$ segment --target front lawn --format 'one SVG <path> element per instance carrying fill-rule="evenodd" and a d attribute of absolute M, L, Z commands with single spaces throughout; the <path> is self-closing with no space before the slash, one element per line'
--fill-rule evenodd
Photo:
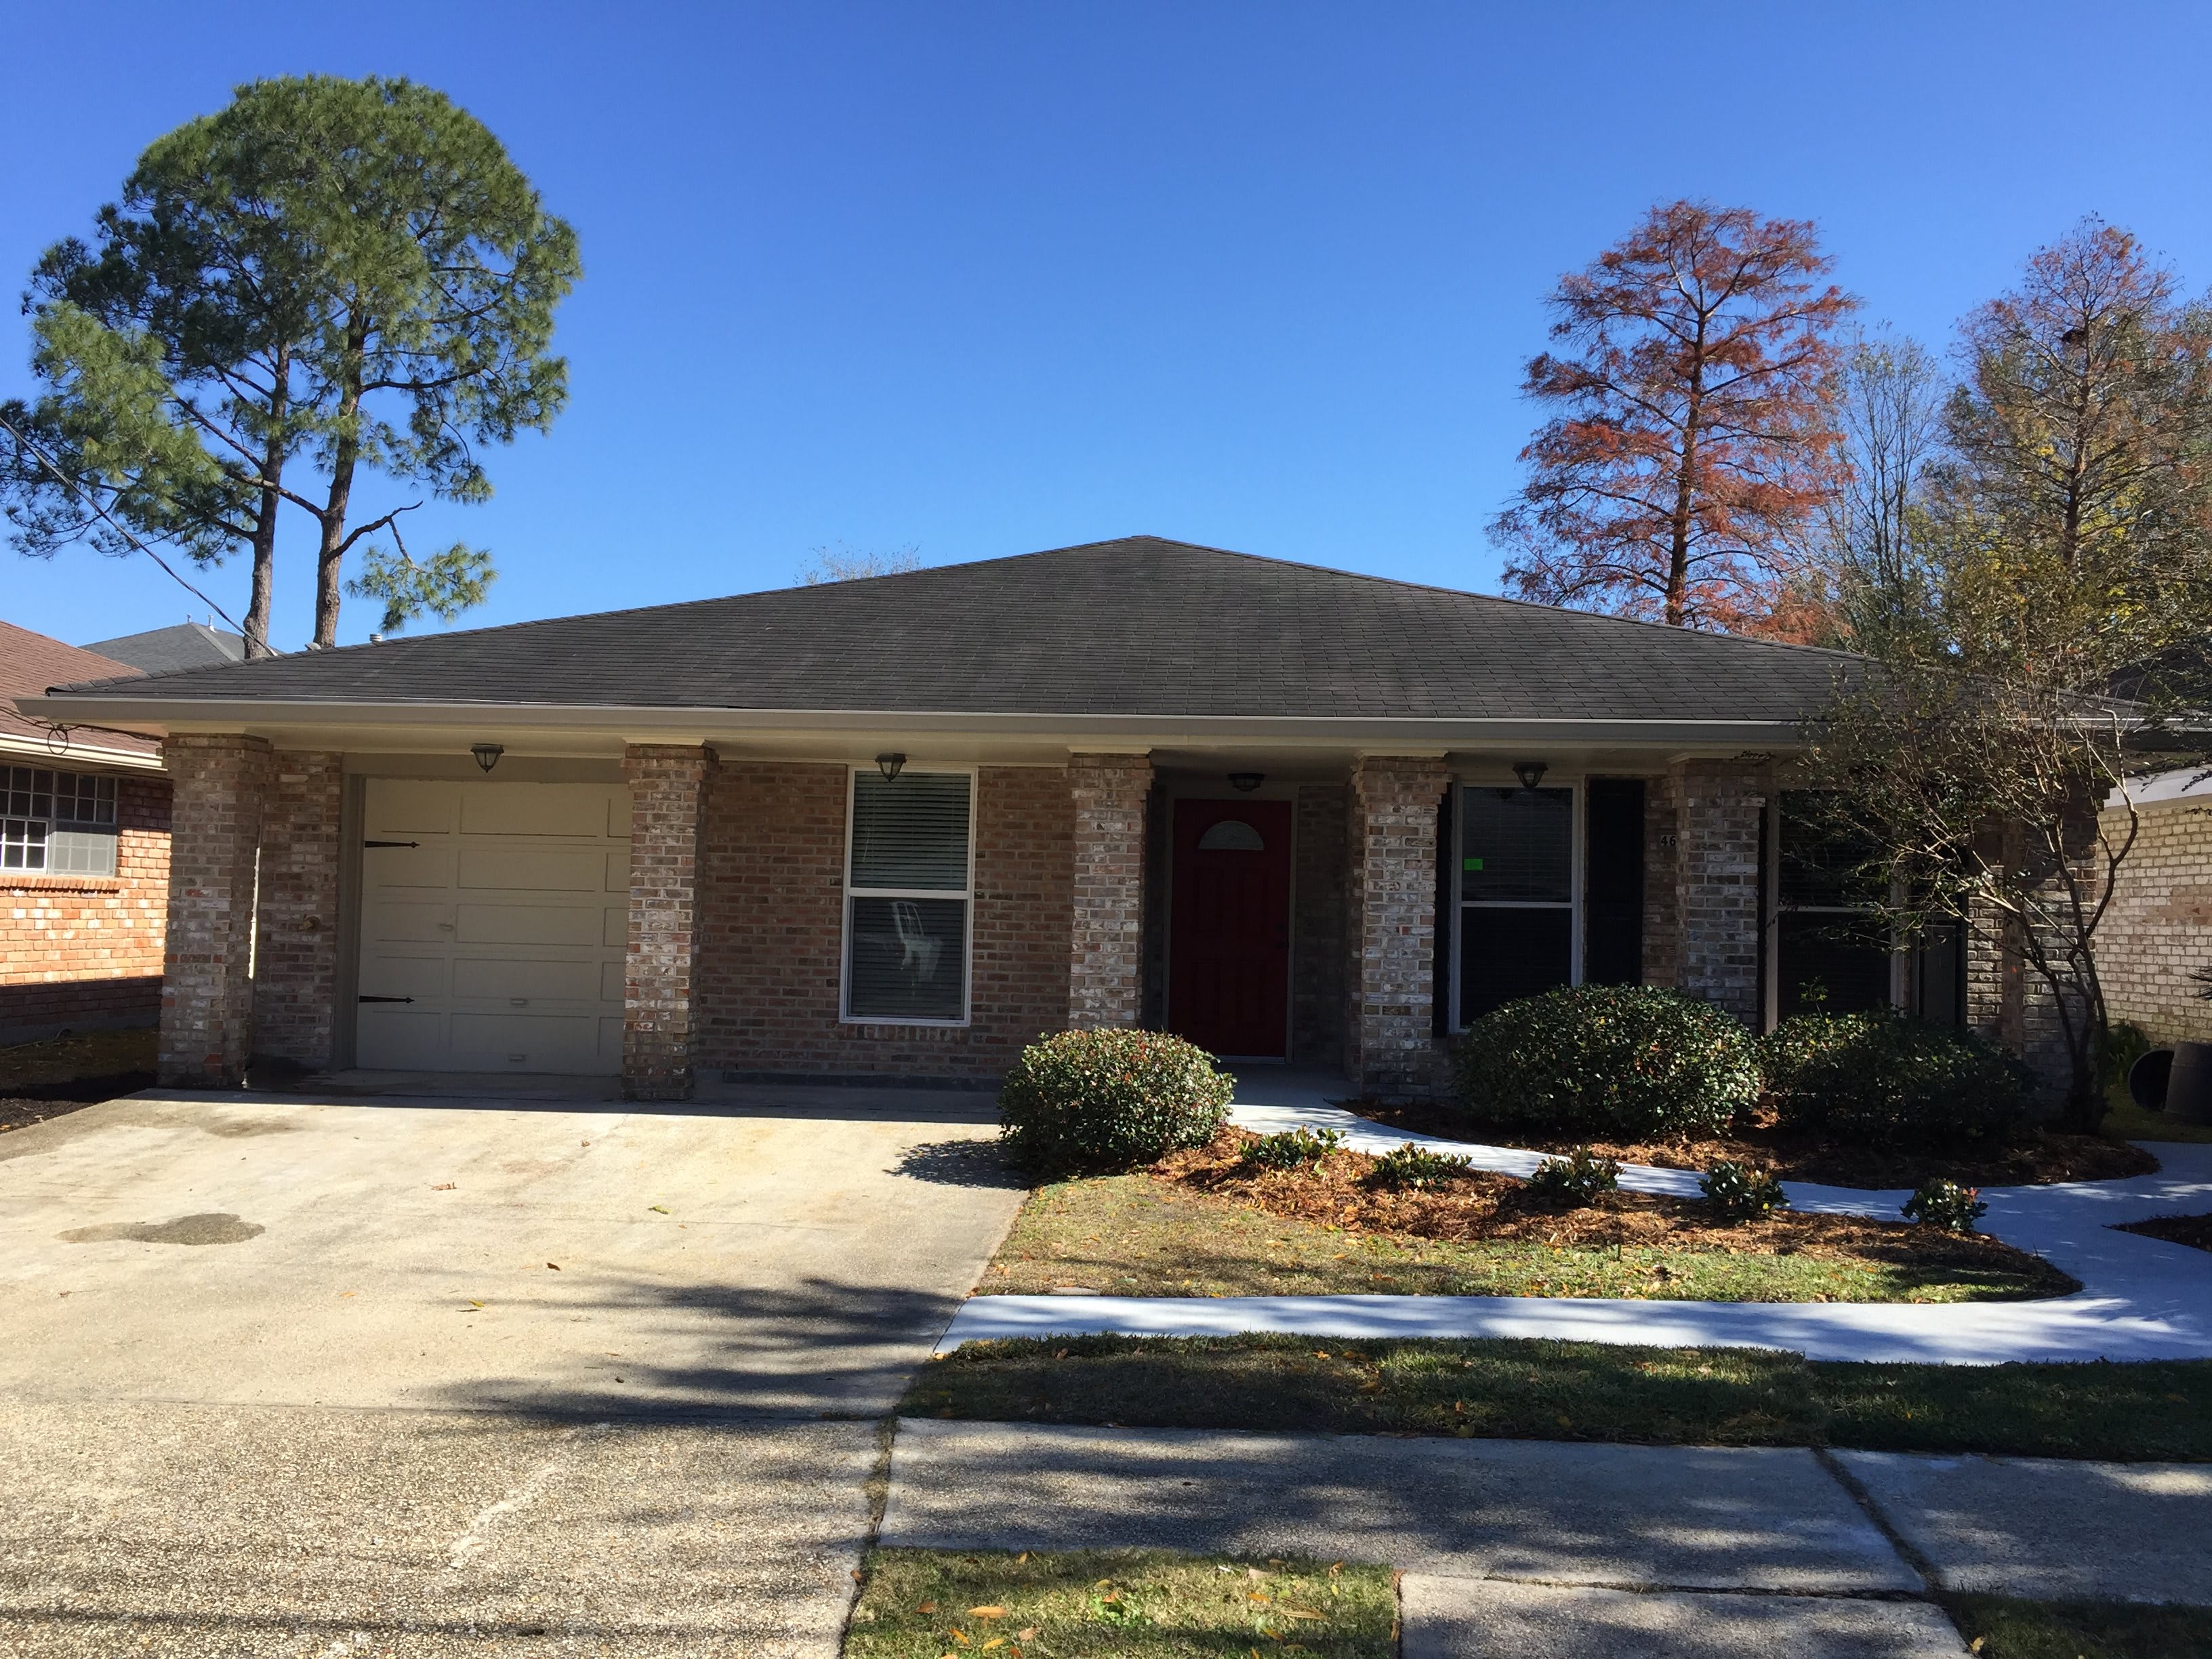
<path fill-rule="evenodd" d="M 1765 1114 L 1727 1133 L 1693 1139 L 1598 1143 L 1593 1150 L 1620 1162 L 1700 1171 L 1723 1159 L 1764 1166 L 1783 1179 L 1873 1189 L 1910 1188 L 1937 1177 L 1973 1186 L 2005 1186 L 2124 1178 L 2156 1172 L 2157 1158 L 2131 1144 L 2108 1116 L 2106 1134 L 2080 1135 L 2038 1126 L 2024 1127 L 2009 1139 L 1984 1147 L 1952 1152 L 1834 1142 L 1784 1130 Z M 1451 1139 L 1559 1152 L 1584 1143 L 1573 1139 L 1484 1122 L 1449 1102 L 1395 1105 L 1349 1099 L 1344 1108 L 1386 1127 Z M 2155 1130 L 2146 1130 L 2138 1138 L 2159 1138 Z"/>
<path fill-rule="evenodd" d="M 2106 1602 L 2039 1602 L 1976 1595 L 1943 1597 L 1943 1604 L 1978 1659 L 2212 1659 L 2212 1608 Z"/>
<path fill-rule="evenodd" d="M 1209 1147 L 1176 1155 L 1140 1174 L 1054 1182 L 1033 1193 L 984 1275 L 979 1291 L 1036 1295 L 1078 1289 L 1109 1295 L 1218 1296 L 1373 1293 L 1623 1297 L 1736 1301 L 1936 1302 L 2032 1297 L 2069 1293 L 2075 1282 L 2037 1258 L 1985 1237 L 1841 1217 L 1784 1215 L 1735 1226 L 1717 1225 L 1700 1202 L 1614 1193 L 1593 1207 L 1562 1212 L 1544 1208 L 1513 1178 L 1475 1172 L 1429 1191 L 1389 1191 L 1371 1184 L 1376 1159 L 1340 1150 L 1303 1169 L 1253 1170 L 1237 1158 L 1255 1137 L 1231 1129 Z"/>
<path fill-rule="evenodd" d="M 1588 1440 L 1667 1444 L 1820 1445 L 1904 1451 L 2160 1461 L 2212 1461 L 2212 1362 L 1956 1366 L 1809 1362 L 1796 1354 L 1765 1350 L 1660 1348 L 1516 1340 L 1340 1340 L 1257 1334 L 1228 1338 L 1068 1337 L 969 1343 L 925 1365 L 900 1407 L 907 1416 L 1146 1426 Z"/>
<path fill-rule="evenodd" d="M 1220 1659 L 1256 1651 L 1300 1652 L 1322 1659 L 1388 1659 L 1395 1650 L 1395 1590 L 1388 1567 L 1279 1559 L 1197 1558 L 1163 1552 L 1000 1553 L 881 1548 L 870 1552 L 843 1651 L 846 1659 L 939 1659 L 945 1654 L 1030 1659 Z"/>

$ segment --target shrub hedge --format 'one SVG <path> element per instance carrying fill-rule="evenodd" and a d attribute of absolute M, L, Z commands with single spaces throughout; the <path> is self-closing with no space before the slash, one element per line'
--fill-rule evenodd
<path fill-rule="evenodd" d="M 1065 1031 L 1040 1039 L 1025 1048 L 1003 1080 L 999 1097 L 1003 1144 L 1017 1162 L 1040 1175 L 1120 1171 L 1140 1167 L 1181 1148 L 1205 1145 L 1225 1123 L 1234 1082 L 1203 1050 L 1176 1036 L 1132 1029 Z"/>
<path fill-rule="evenodd" d="M 1740 1023 L 1719 1009 L 1673 990 L 1650 987 L 1584 986 L 1553 991 L 1500 1007 L 1470 1024 L 1455 1050 L 1454 1070 L 1458 1098 L 1474 1119 L 1495 1124 L 1613 1139 L 1681 1138 L 1723 1131 L 1757 1103 L 1760 1083 L 1755 1041 Z"/>
<path fill-rule="evenodd" d="M 2001 1134 L 2019 1122 L 2027 1107 L 2027 1073 L 2017 1060 L 1967 1031 L 1885 1012 L 1838 1015 L 1807 1014 L 1790 1019 L 1760 1042 L 1760 1057 L 1768 1090 L 1783 1127 L 1856 1143 L 1941 1149 L 1974 1143 Z"/>

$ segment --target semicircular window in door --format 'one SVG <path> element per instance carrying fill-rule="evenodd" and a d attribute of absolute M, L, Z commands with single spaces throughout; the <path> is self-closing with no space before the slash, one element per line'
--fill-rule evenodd
<path fill-rule="evenodd" d="M 1199 850 L 1213 851 L 1220 850 L 1259 852 L 1265 850 L 1265 842 L 1258 831 L 1249 823 L 1237 820 L 1223 820 L 1210 826 L 1203 833 L 1198 843 Z"/>

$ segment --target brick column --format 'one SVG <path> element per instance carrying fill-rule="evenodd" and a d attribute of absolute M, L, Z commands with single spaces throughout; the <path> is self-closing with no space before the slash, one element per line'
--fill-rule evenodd
<path fill-rule="evenodd" d="M 270 751 L 265 741 L 242 734 L 172 736 L 162 747 L 173 787 L 169 884 L 158 1074 L 165 1085 L 230 1088 L 242 1085 L 252 1049 L 253 1012 L 252 964 L 257 861 L 262 832 Z"/>
<path fill-rule="evenodd" d="M 1675 865 L 1678 987 L 1757 1026 L 1761 1016 L 1760 951 L 1761 830 L 1769 789 L 1761 766 L 1732 760 L 1678 763 L 1673 773 L 1678 842 Z"/>
<path fill-rule="evenodd" d="M 1071 757 L 1067 775 L 1074 805 L 1073 902 L 1068 1025 L 1072 1029 L 1134 1027 L 1140 1020 L 1142 916 L 1146 805 L 1153 775 L 1149 757 L 1138 754 L 1077 754 Z"/>
<path fill-rule="evenodd" d="M 623 759 L 632 805 L 623 1071 L 623 1096 L 633 1100 L 682 1100 L 692 1096 L 693 972 L 700 930 L 697 914 L 702 830 L 713 755 L 702 746 L 629 745 Z"/>
<path fill-rule="evenodd" d="M 338 840 L 343 788 L 343 757 L 335 751 L 279 751 L 271 759 L 263 828 L 254 1009 L 253 1054 L 309 1070 L 322 1069 L 331 1063 L 337 980 L 338 878 L 343 854 Z"/>
<path fill-rule="evenodd" d="M 1675 776 L 1665 775 L 1645 778 L 1646 800 L 1644 860 L 1644 896 L 1641 983 L 1671 988 L 1678 984 L 1680 969 L 1679 927 L 1679 850 L 1680 837 L 1680 789 Z"/>
<path fill-rule="evenodd" d="M 1385 1097 L 1433 1094 L 1443 1081 L 1443 1050 L 1435 1036 L 1434 974 L 1438 815 L 1449 774 L 1440 758 L 1372 757 L 1361 759 L 1352 771 L 1346 932 L 1350 952 L 1345 1047 L 1346 1077 L 1364 1091 Z"/>

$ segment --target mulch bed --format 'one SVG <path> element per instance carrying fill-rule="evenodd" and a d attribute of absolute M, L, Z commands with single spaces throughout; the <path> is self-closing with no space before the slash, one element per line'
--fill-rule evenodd
<path fill-rule="evenodd" d="M 2161 1217 L 2120 1225 L 2116 1229 L 2186 1245 L 2212 1253 L 2212 1214 Z"/>
<path fill-rule="evenodd" d="M 2015 1270 L 2035 1259 L 1989 1237 L 1839 1216 L 1784 1213 L 1734 1224 L 1717 1223 L 1702 1201 L 1620 1192 L 1604 1194 L 1590 1206 L 1563 1211 L 1545 1205 L 1515 1177 L 1479 1170 L 1423 1190 L 1389 1190 L 1366 1182 L 1376 1158 L 1342 1149 L 1294 1170 L 1256 1169 L 1242 1162 L 1243 1149 L 1261 1137 L 1230 1127 L 1206 1146 L 1175 1153 L 1152 1167 L 1150 1173 L 1187 1189 L 1270 1213 L 1359 1233 L 1466 1242 L 1526 1242 L 1567 1247 L 1701 1249 L 1758 1255 L 1801 1255 L 1817 1259 L 1881 1260 L 1946 1267 L 2002 1267 Z M 2050 1268 L 2053 1285 L 2072 1281 Z"/>
<path fill-rule="evenodd" d="M 1446 1103 L 1389 1105 L 1367 1100 L 1340 1103 L 1360 1117 L 1413 1133 L 1564 1153 L 1583 1145 L 1620 1162 L 1702 1171 L 1723 1158 L 1764 1167 L 1781 1178 L 1863 1188 L 1911 1188 L 1939 1177 L 1972 1186 L 2014 1186 L 2121 1179 L 2153 1173 L 2160 1167 L 2155 1157 L 2128 1143 L 2032 1126 L 2006 1142 L 1959 1154 L 1832 1144 L 1781 1130 L 1769 1117 L 1727 1136 L 1692 1140 L 1645 1143 L 1592 1142 L 1479 1122 Z"/>
<path fill-rule="evenodd" d="M 126 1073 L 101 1077 L 19 1086 L 15 1092 L 0 1098 L 0 1133 L 25 1127 L 76 1111 L 82 1108 L 151 1087 L 156 1080 L 153 1073 Z"/>

